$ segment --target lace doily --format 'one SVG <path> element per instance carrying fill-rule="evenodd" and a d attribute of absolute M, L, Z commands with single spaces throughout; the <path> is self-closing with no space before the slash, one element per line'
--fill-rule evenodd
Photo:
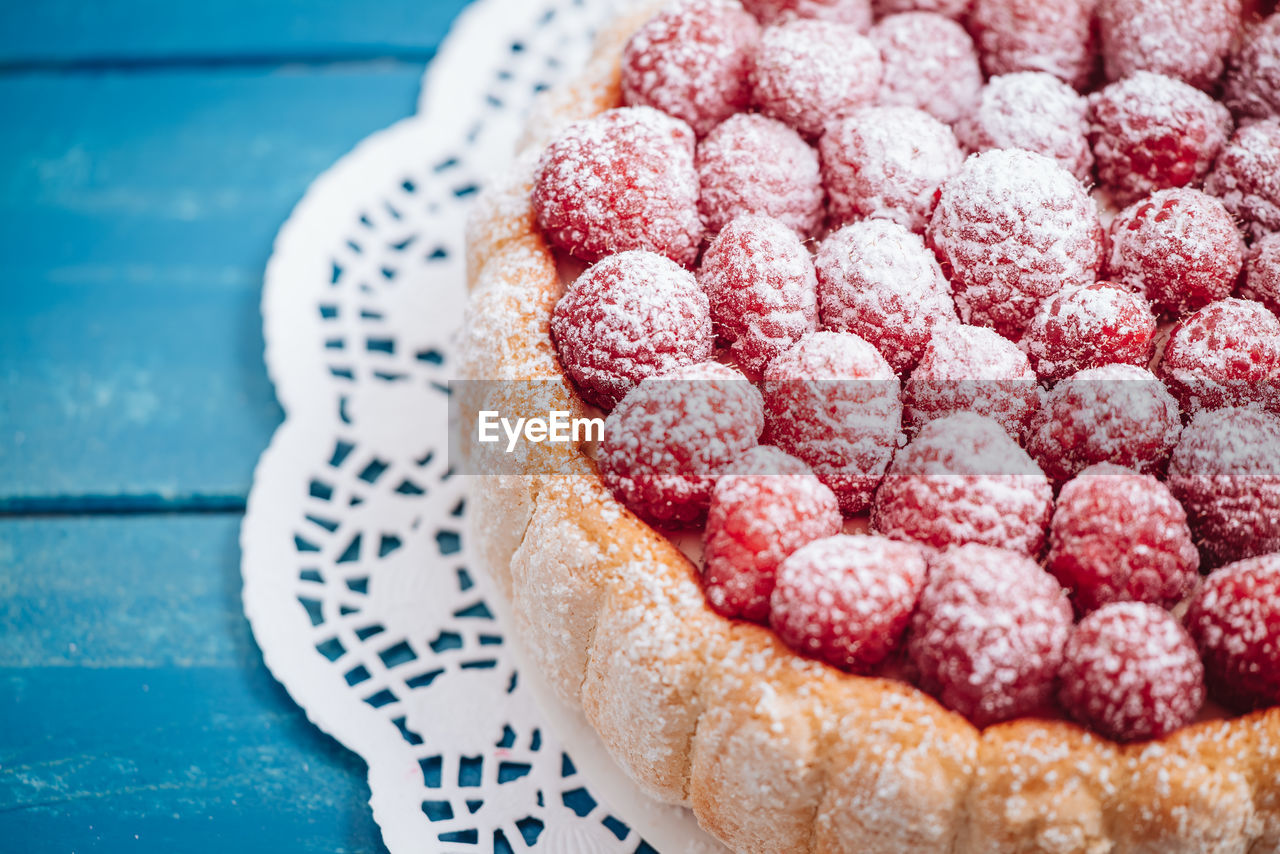
<path fill-rule="evenodd" d="M 262 298 L 268 371 L 287 416 L 258 465 L 241 534 L 245 611 L 268 666 L 315 724 L 367 760 L 373 813 L 391 852 L 548 851 L 557 854 L 608 852 L 713 852 L 725 850 L 698 829 L 689 812 L 647 800 L 622 776 L 579 713 L 556 702 L 504 635 L 502 617 L 464 537 L 465 477 L 451 477 L 447 460 L 447 384 L 452 375 L 451 341 L 461 319 L 465 296 L 463 228 L 467 207 L 484 177 L 504 167 L 534 96 L 586 61 L 593 30 L 613 11 L 609 2 L 478 0 L 460 17 L 424 79 L 419 114 L 367 139 L 315 182 L 276 238 Z"/>

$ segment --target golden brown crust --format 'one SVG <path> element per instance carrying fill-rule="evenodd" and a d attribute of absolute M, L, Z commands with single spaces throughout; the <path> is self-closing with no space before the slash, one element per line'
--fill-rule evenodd
<path fill-rule="evenodd" d="M 1153 744 L 1118 746 L 1066 723 L 1026 719 L 979 731 L 920 692 L 902 683 L 851 676 L 797 657 L 764 628 L 726 621 L 705 605 L 694 567 L 673 545 L 619 505 L 604 489 L 592 463 L 577 447 L 541 445 L 526 470 L 558 473 L 475 477 L 469 513 L 478 549 L 512 608 L 515 633 L 558 694 L 578 704 L 622 768 L 651 796 L 691 807 L 704 827 L 735 850 L 755 852 L 961 852 L 1275 854 L 1280 844 L 1280 708 L 1233 721 L 1198 724 Z M 463 341 L 465 378 L 548 381 L 537 392 L 486 383 L 463 407 L 586 411 L 560 370 L 550 339 L 549 316 L 562 288 L 553 257 L 536 229 L 530 203 L 530 178 L 537 150 L 562 124 L 618 105 L 618 59 L 626 37 L 648 14 L 643 10 L 604 33 L 583 77 L 548 97 L 528 131 L 514 169 L 485 193 L 469 226 L 468 261 L 471 298 Z"/>

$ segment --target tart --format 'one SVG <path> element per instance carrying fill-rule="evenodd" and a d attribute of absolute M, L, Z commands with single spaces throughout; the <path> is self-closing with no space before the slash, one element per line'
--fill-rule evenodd
<path fill-rule="evenodd" d="M 966 584 L 1038 603 L 1048 630 L 1028 633 L 1028 644 L 1068 649 L 1066 672 L 1092 674 L 1110 636 L 1141 625 L 1191 690 L 1251 667 L 1222 642 L 1222 619 L 1256 619 L 1214 604 L 1267 586 L 1267 572 L 1242 560 L 1218 572 L 1191 603 L 1189 636 L 1163 607 L 1099 600 L 1083 636 L 1064 643 L 1083 595 L 1068 600 L 1057 583 L 1083 564 L 1049 574 L 1035 559 L 1047 549 L 1055 561 L 1073 559 L 1073 548 L 1053 538 L 1092 520 L 1049 521 L 1053 487 L 1015 440 L 1021 423 L 961 410 L 888 438 L 879 477 L 899 478 L 892 501 L 837 473 L 822 474 L 823 490 L 778 485 L 773 492 L 805 497 L 794 528 L 814 533 L 779 563 L 758 550 L 749 555 L 753 572 L 778 572 L 773 604 L 818 588 L 831 598 L 879 597 L 870 640 L 807 636 L 804 621 L 769 626 L 739 616 L 763 606 L 749 589 L 724 590 L 703 578 L 703 555 L 666 527 L 698 519 L 698 507 L 720 500 L 707 530 L 721 531 L 755 496 L 724 482 L 753 472 L 679 484 L 679 499 L 657 511 L 610 469 L 608 440 L 524 444 L 512 454 L 462 441 L 472 482 L 468 510 L 477 551 L 509 606 L 518 640 L 558 695 L 579 706 L 618 764 L 651 797 L 690 808 L 702 826 L 734 850 L 750 852 L 1243 852 L 1280 852 L 1280 707 L 1240 715 L 1212 714 L 1153 738 L 1125 728 L 1127 718 L 1106 705 L 1106 688 L 1081 678 L 1063 700 L 1100 709 L 1107 726 L 1089 728 L 1049 710 L 1038 682 L 1033 712 L 1008 715 L 986 696 L 967 701 L 940 654 L 976 642 L 970 613 L 948 621 L 947 597 Z M 679 378 L 715 382 L 734 371 L 705 360 L 707 323 L 724 338 L 716 307 L 691 296 L 677 271 L 693 266 L 692 227 L 663 212 L 664 228 L 635 235 L 672 251 L 644 275 L 667 278 L 690 323 L 647 373 L 574 374 L 571 364 L 599 367 L 588 356 L 567 358 L 553 330 L 566 291 L 588 285 L 582 264 L 610 254 L 599 245 L 581 245 L 576 262 L 551 247 L 575 240 L 572 202 L 556 223 L 543 214 L 555 203 L 535 203 L 545 150 L 570 122 L 596 117 L 624 104 L 624 54 L 633 34 L 653 20 L 657 6 L 615 20 L 581 76 L 547 96 L 527 126 L 514 167 L 485 190 L 469 226 L 467 263 L 471 291 L 458 399 L 463 425 L 485 410 L 530 414 L 561 410 L 583 419 L 611 406 L 614 423 L 659 411 L 661 393 L 645 377 L 674 370 Z M 956 313 L 944 329 L 993 328 L 1008 338 L 1030 327 L 1044 339 L 1011 375 L 1021 377 L 1088 355 L 1057 347 L 1036 313 L 1067 277 L 1089 287 L 1105 272 L 1100 224 L 1067 220 L 1060 230 L 1073 245 L 1049 267 L 1019 282 L 998 281 L 962 239 L 974 194 L 959 180 L 937 194 L 956 225 L 937 246 L 956 299 L 928 292 L 928 318 L 912 326 L 926 335 L 888 361 L 852 331 L 812 332 L 823 321 L 797 300 L 782 357 L 751 340 L 740 347 L 763 363 L 764 398 L 735 403 L 772 420 L 770 376 L 803 369 L 816 339 L 887 388 L 919 359 L 947 360 L 924 346 L 935 318 Z M 983 452 L 1013 455 L 1038 473 L 997 540 L 950 548 L 905 546 L 909 533 L 859 549 L 843 548 L 833 521 L 834 508 L 926 527 L 945 539 L 983 499 L 952 495 L 922 516 L 916 481 L 941 451 L 930 444 L 954 433 Z M 1131 503 L 1165 514 L 1177 500 L 1198 508 L 1216 480 L 1167 444 L 1160 433 L 1133 479 Z M 811 195 L 803 181 L 790 191 L 795 213 L 771 238 L 777 246 L 814 236 Z M 1045 155 L 996 150 L 971 158 L 970 182 L 981 183 L 983 169 L 1039 169 Z M 1157 585 L 1162 606 L 1186 593 L 1196 562 L 1183 543 Z M 915 683 L 881 666 L 884 639 L 901 637 L 919 671 Z M 806 477 L 805 443 L 765 453 L 782 480 Z M 1076 484 L 1110 464 L 1090 447 L 1057 476 Z M 735 456 L 755 448 L 760 429 L 720 424 L 733 437 L 712 444 Z M 919 210 L 913 209 L 884 232 L 916 248 Z M 923 585 L 926 559 L 930 585 L 912 614 L 890 593 Z M 1024 429 L 1045 435 L 1034 448 L 1063 441 L 1064 430 L 1044 427 L 1047 409 Z M 682 171 L 680 133 L 671 134 L 670 173 Z M 1143 586 L 1127 578 L 1097 595 L 1107 599 Z M 726 88 L 708 109 L 723 113 L 739 94 Z M 1198 658 L 1184 654 L 1194 641 L 1213 672 L 1200 675 Z M 729 67 L 734 43 L 706 48 Z M 781 97 L 769 122 L 783 121 L 794 100 Z M 1136 335 L 1152 337 L 1141 310 L 1133 310 Z M 1060 212 L 1085 203 L 1068 187 Z M 798 121 L 801 140 L 816 144 L 813 125 Z M 1195 414 L 1207 434 L 1218 409 Z M 1269 532 L 1268 506 L 1264 501 L 1254 522 Z M 723 556 L 741 545 L 708 537 Z M 1175 703 L 1160 711 L 1184 722 L 1188 714 Z M 1170 467 L 1168 484 L 1144 472 Z M 1087 326 L 1089 302 L 1071 328 Z M 751 26 L 738 20 L 731 43 Z M 1160 679 L 1139 666 L 1133 678 Z M 1000 413 L 1013 403 L 984 401 Z M 811 163 L 785 174 L 811 175 Z M 895 573 L 886 591 L 882 570 Z"/>

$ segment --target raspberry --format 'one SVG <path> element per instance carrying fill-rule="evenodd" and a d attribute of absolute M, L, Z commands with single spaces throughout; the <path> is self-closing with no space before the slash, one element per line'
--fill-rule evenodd
<path fill-rule="evenodd" d="M 741 216 L 731 222 L 710 242 L 698 271 L 698 282 L 709 297 L 711 317 L 718 337 L 728 344 L 736 359 L 753 375 L 759 375 L 771 360 L 817 328 L 816 282 L 812 258 L 795 233 L 780 221 L 760 216 Z"/>
<path fill-rule="evenodd" d="M 883 63 L 883 80 L 877 103 L 887 106 L 902 106 L 922 109 L 943 122 L 952 123 L 971 110 L 978 99 L 983 80 L 977 54 L 972 40 L 962 26 L 946 16 L 925 12 L 911 12 L 883 18 L 870 32 L 870 37 L 879 50 Z"/>
<path fill-rule="evenodd" d="M 872 14 L 870 0 L 743 0 L 743 6 L 766 25 L 798 18 L 805 18 L 850 25 L 865 33 L 871 26 Z"/>
<path fill-rule="evenodd" d="M 1115 80 L 1145 71 L 1177 77 L 1200 89 L 1211 89 L 1222 73 L 1224 62 L 1240 22 L 1242 10 L 1241 0 L 1102 0 L 1098 3 L 1097 18 L 1107 79 Z"/>
<path fill-rule="evenodd" d="M 1258 302 L 1229 298 L 1208 305 L 1181 321 L 1173 330 L 1158 368 L 1159 375 L 1186 412 L 1240 405 L 1256 405 L 1280 409 L 1280 320 Z"/>
<path fill-rule="evenodd" d="M 1248 254 L 1245 265 L 1245 281 L 1238 294 L 1243 298 L 1258 301 L 1264 305 L 1273 313 L 1280 317 L 1280 234 L 1273 234 L 1258 240 Z"/>
<path fill-rule="evenodd" d="M 813 476 L 807 465 L 771 446 L 755 446 L 727 468 L 733 472 L 720 477 L 714 488 L 704 537 L 703 574 L 709 604 L 722 615 L 760 622 L 767 621 L 778 567 L 787 556 L 809 542 L 839 533 L 843 522 L 834 494 Z"/>
<path fill-rule="evenodd" d="M 1226 704 L 1242 711 L 1280 704 L 1280 554 L 1271 554 L 1234 563 L 1211 574 L 1193 600 L 1186 616 L 1186 625 L 1204 660 L 1211 694 Z"/>
<path fill-rule="evenodd" d="M 1187 511 L 1189 522 L 1205 563 L 1210 567 L 1280 550 L 1280 418 L 1252 409 L 1235 407 L 1200 413 L 1186 427 L 1169 463 L 1168 485 Z"/>
<path fill-rule="evenodd" d="M 911 443 L 898 453 L 875 498 L 872 522 L 874 529 L 892 537 L 910 539 L 937 549 L 968 543 L 996 546 L 1034 557 L 1042 551 L 1052 506 L 1051 484 L 1032 460 L 994 420 L 972 413 L 960 413 L 928 423 Z"/>
<path fill-rule="evenodd" d="M 810 139 L 820 136 L 829 122 L 846 117 L 874 100 L 881 82 L 882 64 L 876 46 L 853 26 L 813 20 L 799 19 L 764 29 L 758 48 L 752 78 L 754 104 L 766 115 L 784 122 Z"/>
<path fill-rule="evenodd" d="M 978 152 L 1002 148 L 1020 148 L 1051 157 L 1082 182 L 1090 182 L 1093 166 L 1093 155 L 1088 141 L 1087 100 L 1067 84 L 1052 75 L 1041 72 L 1020 72 L 993 77 L 983 89 L 976 109 L 961 117 L 955 128 L 958 139 L 969 151 Z"/>
<path fill-rule="evenodd" d="M 927 567 L 923 553 L 915 546 L 872 535 L 837 535 L 809 543 L 790 555 L 781 564 L 771 604 L 770 623 L 781 639 L 795 649 L 841 669 L 866 674 L 884 661 L 899 645 L 926 579 Z"/>
<path fill-rule="evenodd" d="M 900 437 L 901 406 L 898 380 L 891 367 L 871 344 L 850 333 L 820 332 L 809 335 L 770 363 L 763 376 L 768 441 L 807 462 L 835 494 L 845 515 L 864 511 L 890 460 Z"/>
<path fill-rule="evenodd" d="M 1026 556 L 986 546 L 971 544 L 947 550 L 930 561 L 930 575 L 913 617 L 907 646 L 910 659 L 919 670 L 921 687 L 981 727 L 1038 711 L 1050 704 L 1063 649 L 1072 629 L 1071 607 L 1057 582 Z"/>
<path fill-rule="evenodd" d="M 824 199 L 817 154 L 796 132 L 781 122 L 756 114 L 738 114 L 716 127 L 697 147 L 697 166 L 701 187 L 699 205 L 704 226 L 710 234 L 716 233 L 735 217 L 744 214 L 767 215 L 783 221 L 803 238 L 808 238 L 818 230 L 825 216 Z"/>
<path fill-rule="evenodd" d="M 1280 13 L 1275 13 L 1248 31 L 1241 46 L 1232 59 L 1225 86 L 1224 100 L 1236 115 L 1258 118 L 1280 117 Z"/>
<path fill-rule="evenodd" d="M 1244 243 L 1232 217 L 1218 200 L 1200 191 L 1188 188 L 1175 188 L 1157 192 L 1125 209 L 1112 223 L 1107 268 L 1111 277 L 1123 287 L 1146 294 L 1158 312 L 1175 316 L 1183 315 L 1229 295 L 1236 284 L 1243 263 Z"/>
<path fill-rule="evenodd" d="M 912 12 L 929 12 L 944 15 L 953 19 L 959 19 L 968 13 L 972 0 L 873 0 L 873 8 L 877 18 L 882 18 L 899 13 Z"/>
<path fill-rule="evenodd" d="M 991 151 L 969 157 L 958 174 L 944 183 L 928 229 L 928 238 L 950 278 L 961 318 L 967 323 L 991 327 L 1004 336 L 1017 339 L 1043 300 L 1065 286 L 1092 284 L 1101 261 L 1103 235 L 1095 203 L 1071 174 L 1044 155 L 1014 149 Z"/>
<path fill-rule="evenodd" d="M 1077 613 L 1085 614 L 1113 602 L 1137 601 L 1172 608 L 1190 592 L 1198 578 L 1199 556 L 1191 536 L 1185 511 L 1166 486 L 1155 478 L 1109 463 L 1098 463 L 1085 469 L 1062 488 L 1053 512 L 1047 569 L 1070 591 Z"/>
<path fill-rule="evenodd" d="M 822 325 L 829 330 L 855 333 L 875 346 L 898 374 L 904 373 L 914 367 L 937 327 L 958 322 L 947 281 L 931 252 L 925 247 L 922 238 L 897 223 L 886 220 L 864 220 L 845 227 L 829 235 L 820 246 L 815 260 Z"/>
<path fill-rule="evenodd" d="M 920 233 L 925 229 L 940 184 L 958 171 L 964 158 L 952 130 L 927 113 L 907 107 L 870 107 L 831 125 L 819 144 L 823 178 L 829 197 L 829 210 L 833 223 L 842 224 L 864 218 L 888 218 Z"/>
<path fill-rule="evenodd" d="M 1198 184 L 1205 176 L 1231 133 L 1231 118 L 1226 108 L 1204 93 L 1176 79 L 1148 72 L 1139 72 L 1090 95 L 1091 137 L 1100 184 L 1108 188 L 1119 203 L 1127 204 L 1156 190 Z"/>
<path fill-rule="evenodd" d="M 1167 610 L 1141 602 L 1112 603 L 1084 618 L 1074 629 L 1064 649 L 1059 697 L 1062 707 L 1080 722 L 1115 740 L 1130 741 L 1160 737 L 1193 722 L 1205 700 L 1204 669 L 1189 634 Z"/>
<path fill-rule="evenodd" d="M 1079 371 L 1056 385 L 1046 399 L 1045 406 L 1032 421 L 1024 446 L 1054 482 L 1066 481 L 1094 463 L 1111 462 L 1145 473 L 1161 470 L 1178 439 L 1181 426 L 1177 402 L 1149 370 L 1128 364 L 1111 364 Z"/>
<path fill-rule="evenodd" d="M 1083 369 L 1114 363 L 1147 366 L 1151 360 L 1153 341 L 1157 327 L 1155 316 L 1145 298 L 1108 282 L 1097 282 L 1091 285 L 1061 291 L 1044 302 L 1030 324 L 1022 343 L 1038 375 L 1044 380 L 1057 381 Z"/>
<path fill-rule="evenodd" d="M 984 71 L 991 76 L 1023 71 L 1041 71 L 1049 73 L 1078 88 L 1083 88 L 1093 73 L 1094 47 L 1092 31 L 1093 0 L 975 0 L 968 24 L 978 45 Z"/>
<path fill-rule="evenodd" d="M 653 107 L 688 123 L 699 136 L 705 135 L 717 124 L 747 107 L 750 101 L 749 72 L 761 29 L 755 19 L 732 0 L 686 0 L 660 11 L 633 35 L 624 49 L 621 66 L 621 86 L 625 104 Z"/>
<path fill-rule="evenodd" d="M 1224 147 L 1213 170 L 1206 179 L 1205 191 L 1221 199 L 1226 207 L 1243 225 L 1247 236 L 1257 241 L 1269 233 L 1280 232 L 1280 119 L 1269 119 L 1242 126 L 1230 143 Z"/>
<path fill-rule="evenodd" d="M 905 422 L 912 428 L 956 412 L 969 411 L 993 418 L 1014 438 L 1020 437 L 1040 404 L 1040 388 L 1026 355 L 1011 342 L 992 331 L 981 327 L 956 325 L 936 330 L 924 351 L 919 364 L 906 383 L 904 397 Z"/>
<path fill-rule="evenodd" d="M 692 274 L 665 257 L 648 252 L 632 251 L 615 254 L 589 268 L 570 285 L 552 313 L 551 330 L 564 368 L 587 401 L 608 411 L 643 378 L 679 366 L 710 360 L 714 344 L 708 300 Z"/>
<path fill-rule="evenodd" d="M 645 106 L 610 110 L 596 117 L 570 125 L 543 153 L 536 170 L 532 198 L 538 224 L 552 245 L 589 262 L 613 253 L 635 249 L 652 250 L 688 267 L 695 261 L 703 233 L 697 210 L 698 180 L 694 164 L 694 134 L 686 124 Z"/>
<path fill-rule="evenodd" d="M 639 516 L 657 525 L 679 525 L 700 522 L 708 508 L 716 474 L 757 444 L 763 424 L 762 400 L 756 388 L 738 371 L 711 361 L 677 368 L 645 379 L 634 388 L 607 417 L 599 457 L 599 468 L 604 483 L 618 499 Z"/>

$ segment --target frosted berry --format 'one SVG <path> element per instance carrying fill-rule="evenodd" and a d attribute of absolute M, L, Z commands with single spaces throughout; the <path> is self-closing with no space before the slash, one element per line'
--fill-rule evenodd
<path fill-rule="evenodd" d="M 552 245 L 589 262 L 617 252 L 636 249 L 656 251 L 688 267 L 695 261 L 703 233 L 698 213 L 698 179 L 694 164 L 694 134 L 686 124 L 645 106 L 610 110 L 596 117 L 572 124 L 546 148 L 536 168 L 532 198 L 538 224 Z"/>
<path fill-rule="evenodd" d="M 1044 407 L 1032 421 L 1024 446 L 1054 482 L 1066 481 L 1094 463 L 1111 462 L 1145 473 L 1161 471 L 1178 439 L 1181 426 L 1178 404 L 1151 371 L 1133 365 L 1113 364 L 1079 371 L 1056 385 L 1048 395 Z"/>
<path fill-rule="evenodd" d="M 876 347 L 896 372 L 905 373 L 914 367 L 937 328 L 958 322 L 948 283 L 932 253 L 926 247 L 920 236 L 889 220 L 875 219 L 853 223 L 829 235 L 820 245 L 815 259 L 820 315 L 825 329 L 856 334 Z"/>
<path fill-rule="evenodd" d="M 1094 157 L 1088 139 L 1088 101 L 1066 83 L 1051 74 L 1040 72 L 1019 72 L 993 77 L 982 90 L 977 107 L 959 118 L 954 128 L 959 140 L 971 153 L 1003 148 L 1020 148 L 1052 158 L 1082 182 L 1091 182 Z"/>
<path fill-rule="evenodd" d="M 730 368 L 712 361 L 678 368 L 646 379 L 630 392 L 607 417 L 598 460 L 603 482 L 623 504 L 641 517 L 657 525 L 676 526 L 700 522 L 707 512 L 716 475 L 757 443 L 764 422 L 759 392 L 744 376 Z"/>
<path fill-rule="evenodd" d="M 930 561 L 930 575 L 913 617 L 908 638 L 908 654 L 919 672 L 921 686 L 977 725 L 984 726 L 1039 711 L 1051 702 L 1064 647 L 1072 628 L 1071 607 L 1057 582 L 1025 555 L 980 545 L 968 545 L 948 550 Z"/>
<path fill-rule="evenodd" d="M 1213 567 L 1244 558 L 1280 551 L 1280 418 L 1257 410 L 1234 407 L 1200 413 L 1187 425 L 1169 463 L 1168 485 L 1183 505 L 1206 566 Z"/>
<path fill-rule="evenodd" d="M 797 650 L 842 669 L 858 673 L 869 673 L 898 648 L 926 579 L 927 567 L 923 554 L 917 547 L 878 536 L 837 535 L 809 543 L 787 557 L 779 569 L 771 604 L 770 624 L 785 643 Z"/>
<path fill-rule="evenodd" d="M 753 375 L 759 375 L 770 361 L 816 328 L 817 318 L 815 269 L 808 251 L 792 230 L 780 221 L 760 216 L 741 216 L 729 223 L 712 241 L 703 256 L 697 279 L 709 298 L 711 318 L 718 338 L 728 344 L 737 361 Z"/>
<path fill-rule="evenodd" d="M 1116 363 L 1145 367 L 1150 363 L 1157 326 L 1155 317 L 1145 297 L 1108 282 L 1097 282 L 1091 285 L 1064 290 L 1044 301 L 1029 326 L 1022 342 L 1032 365 L 1043 380 L 1057 381 L 1086 368 Z"/>
<path fill-rule="evenodd" d="M 978 45 L 984 71 L 991 76 L 1023 71 L 1041 71 L 1049 73 L 1078 88 L 1083 88 L 1092 75 L 1094 63 L 1094 43 L 1091 29 L 1094 0 L 975 0 L 968 24 Z"/>
<path fill-rule="evenodd" d="M 1131 602 L 1110 604 L 1084 618 L 1068 638 L 1060 674 L 1060 703 L 1073 717 L 1107 737 L 1121 741 L 1159 738 L 1194 721 L 1205 698 L 1204 668 L 1189 634 L 1167 610 L 1147 604 Z"/>
<path fill-rule="evenodd" d="M 820 332 L 809 335 L 770 363 L 763 376 L 766 411 L 766 440 L 806 462 L 835 493 L 845 514 L 855 514 L 866 508 L 889 463 L 900 436 L 901 408 L 898 379 L 890 366 L 872 345 L 850 333 Z"/>
<path fill-rule="evenodd" d="M 953 19 L 961 19 L 967 14 L 972 4 L 972 0 L 873 0 L 873 9 L 878 19 L 901 13 L 914 12 L 928 12 L 943 15 Z"/>
<path fill-rule="evenodd" d="M 609 410 L 643 378 L 676 367 L 711 359 L 714 345 L 708 299 L 691 273 L 663 256 L 638 250 L 616 254 L 590 267 L 571 284 L 554 309 L 550 328 L 563 366 L 587 402 Z"/>
<path fill-rule="evenodd" d="M 901 106 L 922 109 L 943 122 L 952 123 L 971 110 L 978 99 L 983 80 L 976 50 L 972 40 L 962 26 L 946 16 L 925 12 L 912 12 L 885 17 L 872 28 L 869 36 L 879 50 L 883 63 L 883 82 L 877 103 L 887 106 Z"/>
<path fill-rule="evenodd" d="M 876 46 L 853 26 L 805 19 L 798 19 L 776 26 L 767 27 L 762 34 L 752 74 L 754 104 L 762 113 L 785 123 L 809 138 L 818 138 L 829 123 L 845 117 L 873 102 L 881 83 L 882 65 Z"/>
<path fill-rule="evenodd" d="M 1200 650 L 1212 695 L 1233 708 L 1243 711 L 1280 704 L 1280 554 L 1270 554 L 1231 564 L 1211 574 L 1193 600 L 1186 616 L 1186 625 Z"/>
<path fill-rule="evenodd" d="M 714 610 L 724 615 L 759 622 L 768 621 L 778 567 L 787 556 L 809 542 L 839 533 L 843 522 L 834 494 L 814 476 L 807 465 L 774 447 L 759 445 L 748 450 L 740 459 L 728 465 L 714 487 L 704 536 L 703 573 L 707 599 Z"/>
<path fill-rule="evenodd" d="M 1187 412 L 1238 405 L 1253 405 L 1280 409 L 1280 320 L 1258 302 L 1229 298 L 1208 305 L 1184 319 L 1174 328 L 1166 345 L 1157 373 Z"/>
<path fill-rule="evenodd" d="M 1101 261 L 1103 235 L 1095 203 L 1075 177 L 1044 155 L 1014 149 L 989 151 L 969 157 L 958 174 L 944 183 L 928 229 L 929 240 L 950 278 L 961 318 L 967 323 L 990 327 L 1009 338 L 1018 338 L 1043 299 L 1067 286 L 1092 284 Z"/>
<path fill-rule="evenodd" d="M 1245 280 L 1239 292 L 1240 297 L 1262 303 L 1274 314 L 1280 317 L 1280 233 L 1264 237 L 1256 242 L 1247 255 L 1245 266 Z"/>
<path fill-rule="evenodd" d="M 709 133 L 697 148 L 697 166 L 701 187 L 699 206 L 705 228 L 712 236 L 737 216 L 745 214 L 770 216 L 787 224 L 803 238 L 808 238 L 819 229 L 825 216 L 824 197 L 817 153 L 793 130 L 785 124 L 758 114 L 739 114 L 730 118 Z"/>
<path fill-rule="evenodd" d="M 1232 58 L 1225 85 L 1224 100 L 1236 115 L 1257 118 L 1280 117 L 1280 13 L 1274 13 L 1246 33 L 1241 46 Z"/>
<path fill-rule="evenodd" d="M 1097 5 L 1097 19 L 1106 74 L 1109 80 L 1115 80 L 1144 71 L 1177 77 L 1200 89 L 1211 89 L 1222 73 L 1225 59 L 1239 26 L 1242 9 L 1241 0 L 1101 0 Z"/>
<path fill-rule="evenodd" d="M 621 65 L 621 85 L 625 104 L 653 107 L 688 123 L 700 137 L 730 116 L 747 108 L 750 102 L 749 72 L 760 31 L 759 23 L 734 0 L 683 0 L 661 11 L 635 32 L 624 49 Z"/>
<path fill-rule="evenodd" d="M 1026 355 L 1013 343 L 990 330 L 980 327 L 955 325 L 936 330 L 904 388 L 904 421 L 912 428 L 956 412 L 971 411 L 995 419 L 1014 439 L 1021 437 L 1040 404 L 1040 387 Z"/>
<path fill-rule="evenodd" d="M 1181 316 L 1229 295 L 1235 286 L 1243 263 L 1244 243 L 1232 217 L 1218 199 L 1188 187 L 1159 191 L 1127 208 L 1111 224 L 1107 268 L 1109 276 L 1121 286 L 1147 295 L 1158 313 Z"/>
<path fill-rule="evenodd" d="M 1212 171 L 1205 182 L 1205 191 L 1218 197 L 1243 226 L 1247 236 L 1257 241 L 1267 234 L 1280 231 L 1280 119 L 1269 119 L 1242 126 L 1231 141 L 1223 149 Z"/>
<path fill-rule="evenodd" d="M 743 6 L 765 24 L 772 24 L 797 18 L 807 18 L 853 26 L 861 32 L 866 32 L 872 24 L 872 13 L 870 0 L 743 0 Z"/>
<path fill-rule="evenodd" d="M 1077 612 L 1083 614 L 1113 602 L 1138 601 L 1171 609 L 1190 592 L 1198 578 L 1199 556 L 1192 538 L 1185 511 L 1165 484 L 1152 477 L 1107 462 L 1090 466 L 1063 486 L 1053 511 L 1047 568 L 1069 592 Z"/>
<path fill-rule="evenodd" d="M 927 224 L 940 185 L 959 170 L 964 158 L 951 129 L 923 111 L 907 107 L 872 107 L 832 124 L 819 145 L 823 178 L 829 197 L 829 214 L 836 225 L 864 218 L 888 218 L 921 233 Z"/>
<path fill-rule="evenodd" d="M 968 543 L 996 546 L 1034 557 L 1042 551 L 1052 508 L 1052 485 L 1029 456 L 993 420 L 971 413 L 960 413 L 927 424 L 916 438 L 897 454 L 876 495 L 872 519 L 874 529 L 892 537 L 912 540 L 937 549 Z"/>
<path fill-rule="evenodd" d="M 1231 133 L 1231 117 L 1226 108 L 1208 95 L 1177 79 L 1147 72 L 1139 72 L 1090 95 L 1091 137 L 1099 181 L 1123 205 L 1159 189 L 1197 185 L 1202 181 Z"/>

